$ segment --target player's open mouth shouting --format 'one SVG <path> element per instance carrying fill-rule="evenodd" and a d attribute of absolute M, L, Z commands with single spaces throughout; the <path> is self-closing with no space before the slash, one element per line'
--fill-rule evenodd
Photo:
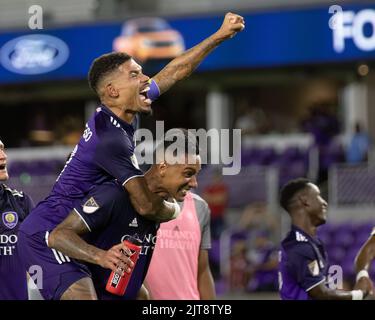
<path fill-rule="evenodd" d="M 5 162 L 1 164 L 0 165 L 0 172 L 5 172 L 6 170 L 6 162 Z"/>
<path fill-rule="evenodd" d="M 145 85 L 140 91 L 139 96 L 142 103 L 147 106 L 150 106 L 152 102 L 150 98 L 148 98 L 147 93 L 150 89 L 149 85 Z"/>

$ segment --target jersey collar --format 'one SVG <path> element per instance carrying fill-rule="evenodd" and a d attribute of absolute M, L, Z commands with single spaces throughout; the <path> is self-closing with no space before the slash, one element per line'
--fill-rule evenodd
<path fill-rule="evenodd" d="M 121 126 L 121 127 L 127 131 L 129 130 L 134 131 L 134 127 L 133 124 L 130 124 L 120 118 L 109 109 L 106 105 L 102 104 L 100 106 L 103 112 L 104 112 L 115 119 Z"/>
<path fill-rule="evenodd" d="M 309 241 L 314 243 L 318 245 L 321 245 L 321 241 L 315 236 L 316 237 L 313 237 L 308 234 L 300 228 L 294 225 L 292 225 L 292 232 L 294 233 L 298 232 L 304 236 Z"/>

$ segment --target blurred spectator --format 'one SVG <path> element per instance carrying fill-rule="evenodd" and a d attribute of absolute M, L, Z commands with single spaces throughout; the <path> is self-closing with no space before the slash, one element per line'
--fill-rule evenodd
<path fill-rule="evenodd" d="M 30 122 L 29 141 L 30 145 L 35 146 L 40 146 L 53 145 L 55 137 L 50 124 L 47 117 L 42 110 L 37 110 L 33 116 Z"/>
<path fill-rule="evenodd" d="M 246 102 L 242 102 L 239 107 L 239 115 L 236 120 L 234 126 L 237 129 L 241 129 L 242 135 L 247 136 L 255 134 L 262 134 L 268 132 L 268 124 L 267 119 L 262 109 L 257 107 L 252 107 Z"/>
<path fill-rule="evenodd" d="M 249 135 L 253 134 L 257 132 L 257 125 L 255 120 L 253 116 L 253 112 L 251 108 L 247 108 L 239 114 L 241 115 L 236 119 L 234 127 L 241 130 L 242 135 Z"/>
<path fill-rule="evenodd" d="M 234 243 L 231 251 L 230 270 L 230 292 L 244 292 L 246 288 L 249 279 L 247 270 L 248 268 L 248 263 L 246 257 L 247 248 L 245 240 L 239 240 Z"/>
<path fill-rule="evenodd" d="M 277 290 L 278 249 L 275 244 L 277 232 L 279 228 L 276 218 L 267 212 L 267 207 L 265 203 L 255 203 L 246 207 L 240 219 L 236 230 L 232 235 L 233 244 L 231 258 L 230 286 L 231 290 L 240 291 L 273 291 Z"/>
<path fill-rule="evenodd" d="M 362 129 L 360 123 L 355 123 L 354 133 L 351 138 L 346 151 L 346 161 L 351 164 L 357 164 L 362 162 L 366 162 L 368 159 L 368 154 L 370 146 L 370 139 L 368 133 Z"/>
<path fill-rule="evenodd" d="M 224 227 L 224 217 L 228 204 L 229 195 L 229 191 L 228 187 L 225 183 L 222 178 L 221 170 L 218 169 L 213 173 L 212 182 L 204 188 L 202 196 L 206 201 L 211 211 L 211 234 L 214 239 L 218 239 Z"/>
<path fill-rule="evenodd" d="M 59 140 L 60 144 L 70 146 L 75 146 L 79 141 L 83 133 L 83 120 L 73 116 L 67 116 L 62 119 L 62 120 L 59 127 L 58 128 L 58 132 Z"/>
<path fill-rule="evenodd" d="M 249 281 L 247 285 L 247 291 L 277 291 L 278 277 L 277 279 L 278 267 L 278 249 L 270 239 L 272 238 L 268 231 L 261 231 L 256 233 L 247 249 L 246 257 L 248 262 L 248 269 L 247 269 Z"/>
<path fill-rule="evenodd" d="M 279 227 L 276 217 L 268 213 L 267 206 L 265 203 L 260 202 L 248 205 L 244 210 L 239 220 L 238 228 L 244 231 L 249 232 L 251 236 L 255 231 L 263 231 L 267 232 L 271 239 L 275 240 Z"/>
<path fill-rule="evenodd" d="M 307 118 L 302 121 L 302 127 L 303 131 L 311 133 L 313 135 L 316 146 L 321 147 L 328 146 L 331 142 L 333 138 L 338 134 L 340 129 L 338 120 L 331 110 L 332 109 L 332 105 L 328 103 L 320 103 L 313 106 L 309 109 L 309 114 Z"/>
<path fill-rule="evenodd" d="M 302 127 L 303 131 L 311 133 L 314 138 L 314 145 L 318 148 L 319 154 L 319 170 L 317 183 L 320 184 L 326 181 L 328 177 L 328 168 L 332 162 L 330 152 L 332 148 L 334 137 L 338 135 L 340 131 L 339 121 L 332 111 L 333 104 L 327 103 L 319 103 L 314 105 L 310 108 L 308 117 L 302 121 Z"/>

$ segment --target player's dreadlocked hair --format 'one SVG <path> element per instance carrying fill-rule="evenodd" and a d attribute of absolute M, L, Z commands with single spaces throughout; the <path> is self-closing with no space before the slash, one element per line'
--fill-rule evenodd
<path fill-rule="evenodd" d="M 132 57 L 125 53 L 119 52 L 114 52 L 112 53 L 105 54 L 95 59 L 92 64 L 89 71 L 88 76 L 88 80 L 90 88 L 96 93 L 98 94 L 98 85 L 103 78 L 115 70 L 121 65 L 127 61 L 132 58 Z"/>
<path fill-rule="evenodd" d="M 304 178 L 297 178 L 286 183 L 282 188 L 280 192 L 280 204 L 287 212 L 289 207 L 290 201 L 297 192 L 307 187 L 309 183 L 311 183 L 308 179 Z"/>

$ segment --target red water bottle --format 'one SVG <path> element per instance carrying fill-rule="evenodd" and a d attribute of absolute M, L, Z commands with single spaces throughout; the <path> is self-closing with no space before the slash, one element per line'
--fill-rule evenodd
<path fill-rule="evenodd" d="M 129 248 L 132 253 L 129 258 L 133 261 L 134 265 L 129 274 L 125 272 L 123 276 L 116 272 L 112 271 L 106 285 L 106 290 L 111 293 L 116 295 L 123 296 L 125 292 L 133 271 L 135 267 L 137 261 L 142 247 L 142 242 L 138 239 L 131 236 L 126 236 L 123 242 L 125 246 Z"/>

